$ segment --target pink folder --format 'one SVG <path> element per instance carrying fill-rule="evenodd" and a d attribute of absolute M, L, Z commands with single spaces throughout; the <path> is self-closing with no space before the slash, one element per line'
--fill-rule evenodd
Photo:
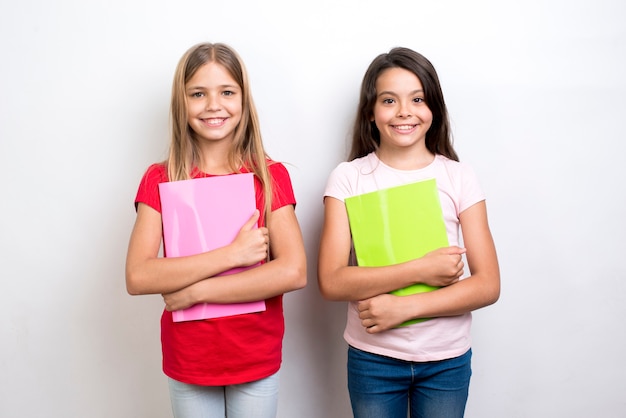
<path fill-rule="evenodd" d="M 256 208 L 253 173 L 244 173 L 162 183 L 159 184 L 162 214 L 165 257 L 177 257 L 197 254 L 225 246 L 232 242 L 244 224 L 252 215 Z M 197 304 L 189 308 L 173 312 L 173 322 L 198 320 L 265 311 L 265 301 L 261 301 L 227 304 L 205 303 Z M 224 272 L 218 276 L 233 274 L 259 265 L 235 268 Z"/>

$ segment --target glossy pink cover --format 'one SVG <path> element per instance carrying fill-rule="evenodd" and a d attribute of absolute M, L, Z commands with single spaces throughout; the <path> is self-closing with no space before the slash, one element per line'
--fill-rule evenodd
<path fill-rule="evenodd" d="M 249 220 L 256 208 L 253 173 L 244 173 L 163 183 L 159 184 L 162 213 L 165 254 L 168 257 L 188 256 L 208 251 L 228 245 L 232 242 L 245 222 Z M 262 300 L 253 302 L 228 304 L 202 303 L 183 310 L 173 311 L 173 318 L 175 322 L 205 319 L 236 315 L 264 311 L 266 303 Z M 223 272 L 219 276 L 233 274 L 256 266 L 237 268 Z"/>

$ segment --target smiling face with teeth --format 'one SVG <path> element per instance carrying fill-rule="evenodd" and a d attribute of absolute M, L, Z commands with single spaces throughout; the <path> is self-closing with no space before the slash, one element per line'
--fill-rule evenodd
<path fill-rule="evenodd" d="M 426 102 L 422 84 L 418 77 L 413 73 L 403 68 L 396 67 L 387 69 L 380 74 L 376 81 L 376 98 L 373 110 L 372 119 L 380 133 L 380 151 L 389 152 L 396 150 L 405 150 L 409 148 L 414 151 L 426 150 L 425 140 L 426 134 L 431 126 L 433 119 L 433 115 Z"/>
<path fill-rule="evenodd" d="M 200 141 L 204 140 L 213 143 L 220 142 L 230 144 L 234 138 L 235 130 L 241 120 L 242 114 L 242 93 L 241 88 L 224 66 L 214 62 L 210 62 L 200 67 L 189 80 L 186 85 L 187 117 L 189 125 L 195 134 L 195 138 Z"/>

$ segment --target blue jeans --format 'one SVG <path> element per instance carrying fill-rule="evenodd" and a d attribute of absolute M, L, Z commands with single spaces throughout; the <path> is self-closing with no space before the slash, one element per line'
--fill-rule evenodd
<path fill-rule="evenodd" d="M 174 418 L 276 418 L 277 409 L 279 382 L 279 371 L 272 376 L 249 383 L 225 386 L 206 386 L 187 384 L 168 378 L 170 396 Z"/>
<path fill-rule="evenodd" d="M 471 349 L 460 357 L 440 361 L 426 362 L 410 362 L 365 352 L 350 346 L 348 352 L 348 385 L 354 418 L 406 418 L 409 410 L 411 418 L 463 418 L 467 400 L 471 371 Z"/>

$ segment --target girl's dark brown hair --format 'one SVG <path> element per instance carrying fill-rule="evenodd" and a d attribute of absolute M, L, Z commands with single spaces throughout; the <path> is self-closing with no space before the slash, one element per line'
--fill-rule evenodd
<path fill-rule="evenodd" d="M 362 157 L 376 150 L 380 145 L 380 133 L 372 119 L 376 96 L 376 82 L 381 73 L 390 68 L 401 68 L 411 72 L 417 76 L 423 86 L 425 102 L 433 114 L 433 120 L 430 128 L 426 134 L 426 148 L 434 154 L 439 154 L 456 161 L 459 159 L 452 145 L 452 137 L 448 114 L 438 76 L 434 67 L 429 60 L 422 55 L 408 48 L 397 47 L 376 57 L 369 66 L 364 76 L 361 86 L 359 103 L 353 129 L 352 144 L 348 161 Z"/>

